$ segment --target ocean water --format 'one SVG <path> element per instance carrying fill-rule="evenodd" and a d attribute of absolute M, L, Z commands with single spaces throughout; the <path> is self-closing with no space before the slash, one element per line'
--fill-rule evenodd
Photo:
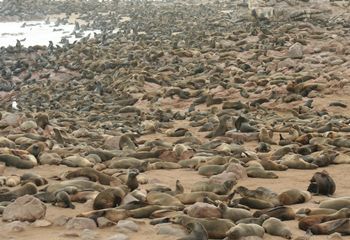
<path fill-rule="evenodd" d="M 59 25 L 59 26 L 55 28 L 54 23 L 47 24 L 43 21 L 27 21 L 27 22 L 0 22 L 0 46 L 6 46 L 12 45 L 12 46 L 16 45 L 17 39 L 20 40 L 23 46 L 44 45 L 48 45 L 50 40 L 55 44 L 59 44 L 63 36 L 71 43 L 78 39 L 72 34 L 74 29 L 74 24 Z M 90 37 L 93 37 L 93 32 L 100 33 L 99 29 L 94 31 L 85 31 L 82 36 L 86 36 L 91 33 Z M 25 27 L 22 25 L 26 23 Z"/>

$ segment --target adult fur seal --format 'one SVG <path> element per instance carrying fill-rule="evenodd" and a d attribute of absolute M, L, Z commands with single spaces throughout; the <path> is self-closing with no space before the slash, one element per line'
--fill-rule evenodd
<path fill-rule="evenodd" d="M 268 215 L 268 216 L 277 218 L 283 221 L 288 220 L 294 220 L 296 215 L 293 209 L 294 208 L 283 206 L 279 206 L 274 208 L 266 210 L 260 210 L 256 211 L 253 215 L 253 217 L 258 217 L 264 214 Z"/>
<path fill-rule="evenodd" d="M 340 219 L 326 222 L 325 223 L 317 224 L 314 225 L 309 228 L 312 233 L 316 235 L 328 235 L 337 232 L 343 235 L 350 235 L 350 218 L 342 218 L 344 219 Z"/>
<path fill-rule="evenodd" d="M 325 195 L 330 196 L 328 195 L 333 195 L 336 189 L 336 186 L 334 181 L 328 173 L 328 172 L 324 170 L 325 171 L 320 172 L 316 172 L 313 176 L 310 181 L 310 185 L 308 187 L 307 191 L 319 195 L 317 194 Z"/>
<path fill-rule="evenodd" d="M 97 182 L 98 182 L 104 185 L 111 185 L 112 182 L 119 185 L 121 184 L 121 181 L 117 178 L 110 176 L 104 173 L 102 173 L 92 168 L 86 167 L 68 173 L 66 176 L 67 179 L 71 179 L 79 177 L 87 177 L 90 181 Z"/>
<path fill-rule="evenodd" d="M 315 224 L 319 224 L 325 222 L 339 219 L 344 218 L 349 218 L 350 216 L 350 209 L 346 208 L 344 208 L 332 214 L 323 214 L 307 216 L 300 219 L 299 224 L 298 223 L 299 228 L 305 231 L 307 231 L 311 226 Z"/>
<path fill-rule="evenodd" d="M 120 205 L 127 192 L 127 188 L 125 185 L 125 188 L 119 187 L 110 188 L 103 191 L 98 194 L 94 200 L 93 204 L 93 208 L 94 210 L 98 210 L 108 208 L 112 208 Z"/>
<path fill-rule="evenodd" d="M 244 209 L 236 208 L 229 208 L 225 203 L 221 202 L 218 206 L 220 210 L 222 213 L 222 218 L 231 220 L 234 222 L 239 221 L 239 220 L 252 217 L 252 213 L 249 211 Z"/>
<path fill-rule="evenodd" d="M 12 155 L 4 154 L 0 154 L 0 162 L 4 162 L 6 165 L 7 166 L 12 166 L 21 169 L 30 169 L 34 167 L 35 165 L 32 161 L 21 159 L 20 157 Z"/>
<path fill-rule="evenodd" d="M 26 184 L 15 190 L 1 194 L 0 195 L 0 202 L 7 201 L 11 201 L 17 199 L 17 198 L 28 194 L 29 195 L 33 195 L 37 193 L 37 188 L 35 184 L 31 183 L 26 183 Z"/>
<path fill-rule="evenodd" d="M 218 195 L 214 193 L 210 192 L 193 192 L 189 193 L 184 193 L 175 195 L 175 197 L 179 199 L 183 204 L 192 204 L 198 202 L 203 202 L 204 198 L 207 197 L 212 200 L 214 201 L 218 200 L 223 201 L 225 201 L 233 197 L 233 194 L 229 195 Z"/>
<path fill-rule="evenodd" d="M 191 192 L 213 192 L 213 193 L 221 195 L 226 194 L 231 191 L 232 188 L 236 182 L 235 180 L 227 180 L 222 184 L 212 183 L 208 181 L 203 181 L 194 183 L 191 189 Z"/>

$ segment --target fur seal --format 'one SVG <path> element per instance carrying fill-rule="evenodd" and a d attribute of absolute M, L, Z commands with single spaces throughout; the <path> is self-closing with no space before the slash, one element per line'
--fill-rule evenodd
<path fill-rule="evenodd" d="M 261 216 L 257 218 L 253 217 L 247 218 L 242 219 L 236 222 L 237 224 L 241 223 L 250 224 L 256 224 L 262 226 L 262 224 L 263 224 L 265 220 L 269 218 L 269 216 L 265 214 L 262 214 Z"/>
<path fill-rule="evenodd" d="M 207 181 L 203 181 L 194 183 L 191 189 L 191 192 L 210 192 L 221 195 L 224 195 L 230 192 L 232 188 L 236 183 L 236 181 L 234 180 L 228 180 L 221 184 L 214 183 Z"/>
<path fill-rule="evenodd" d="M 337 232 L 341 234 L 342 235 L 350 235 L 350 219 L 348 218 L 344 218 L 342 219 L 334 220 L 319 224 L 315 224 L 309 228 L 312 233 L 316 235 L 328 235 Z"/>
<path fill-rule="evenodd" d="M 67 157 L 62 160 L 62 164 L 63 164 L 69 167 L 92 167 L 94 164 L 92 162 L 85 158 L 77 155 L 75 155 Z"/>
<path fill-rule="evenodd" d="M 227 238 L 225 239 L 231 240 L 240 239 L 244 239 L 244 237 L 253 236 L 257 236 L 262 238 L 264 235 L 265 231 L 263 227 L 259 225 L 254 224 L 250 224 L 240 223 L 239 224 L 233 227 L 228 231 L 226 232 Z"/>
<path fill-rule="evenodd" d="M 287 228 L 286 224 L 285 224 L 279 219 L 272 217 L 268 219 L 262 224 L 262 226 L 268 234 L 275 236 L 279 236 L 288 239 L 292 239 L 292 235 L 291 231 Z"/>
<path fill-rule="evenodd" d="M 76 180 L 72 179 L 74 180 L 68 180 L 56 183 L 49 184 L 44 190 L 46 190 L 46 192 L 51 193 L 58 192 L 58 191 L 72 187 L 79 191 L 93 190 L 101 192 L 102 191 L 105 189 L 105 186 L 101 185 L 100 184 L 85 180 Z"/>
<path fill-rule="evenodd" d="M 334 181 L 330 176 L 327 171 L 323 170 L 325 171 L 320 172 L 316 172 L 313 176 L 310 181 L 310 185 L 308 187 L 307 191 L 319 195 L 317 194 L 325 195 L 330 196 L 328 195 L 333 195 L 336 189 L 336 186 Z"/>
<path fill-rule="evenodd" d="M 325 215 L 332 214 L 338 211 L 334 209 L 320 208 L 316 208 L 312 209 L 308 208 L 301 208 L 295 213 L 298 215 L 304 215 L 308 216 L 317 215 Z"/>
<path fill-rule="evenodd" d="M 28 182 L 32 182 L 33 183 L 37 186 L 42 186 L 47 184 L 49 182 L 46 179 L 37 174 L 33 173 L 26 173 L 21 176 L 22 185 Z"/>
<path fill-rule="evenodd" d="M 97 210 L 81 213 L 76 216 L 79 217 L 83 217 L 92 219 L 96 221 L 98 217 L 104 217 L 113 222 L 117 222 L 121 220 L 123 220 L 129 217 L 130 217 L 130 215 L 129 211 L 124 209 L 109 208 L 107 209 Z"/>
<path fill-rule="evenodd" d="M 219 203 L 218 207 L 220 210 L 222 214 L 222 218 L 232 220 L 230 221 L 236 222 L 242 219 L 248 218 L 252 217 L 252 213 L 249 211 L 244 209 L 236 208 L 229 208 L 225 203 L 221 202 L 222 203 Z"/>
<path fill-rule="evenodd" d="M 190 234 L 184 237 L 177 239 L 180 240 L 208 240 L 208 234 L 206 230 L 202 224 L 198 222 L 191 222 L 186 225 L 186 228 L 190 230 Z"/>
<path fill-rule="evenodd" d="M 288 155 L 284 156 L 280 162 L 280 164 L 286 165 L 288 168 L 295 169 L 316 169 L 318 166 L 314 164 L 304 161 L 299 155 L 294 154 L 292 155 Z"/>
<path fill-rule="evenodd" d="M 264 187 L 259 187 L 254 190 L 249 190 L 248 188 L 241 186 L 240 186 L 235 189 L 235 192 L 239 194 L 241 197 L 252 198 L 261 200 L 266 201 L 272 205 L 274 206 L 279 205 L 278 195 L 274 192 Z"/>
<path fill-rule="evenodd" d="M 30 169 L 34 167 L 35 165 L 32 161 L 21 159 L 20 157 L 12 155 L 4 154 L 0 154 L 0 162 L 3 162 L 7 165 L 5 166 L 10 166 L 15 167 L 21 169 Z"/>
<path fill-rule="evenodd" d="M 127 157 L 129 158 L 117 159 L 112 158 L 114 159 L 105 162 L 108 168 L 125 169 L 136 169 L 142 172 L 146 171 L 148 169 L 149 163 L 148 161 L 140 160 L 135 158 Z"/>
<path fill-rule="evenodd" d="M 256 211 L 253 215 L 253 217 L 259 217 L 264 214 L 268 215 L 268 216 L 277 218 L 283 221 L 290 220 L 294 220 L 296 216 L 295 212 L 294 212 L 293 208 L 284 206 L 279 206 L 274 208 L 265 210 L 260 210 Z"/>
<path fill-rule="evenodd" d="M 350 208 L 350 198 L 337 198 L 333 199 L 327 200 L 321 202 L 319 206 L 319 208 L 323 208 L 339 210 L 343 208 Z"/>
<path fill-rule="evenodd" d="M 280 204 L 285 205 L 290 205 L 302 203 L 309 201 L 311 199 L 311 195 L 309 192 L 305 191 L 301 191 L 297 189 L 290 189 L 279 194 L 278 197 Z"/>
<path fill-rule="evenodd" d="M 278 177 L 274 172 L 266 171 L 260 163 L 256 162 L 249 162 L 248 168 L 246 168 L 246 170 L 248 177 L 255 178 L 266 178 L 271 179 L 278 178 Z"/>
<path fill-rule="evenodd" d="M 125 185 L 125 188 L 119 187 L 109 188 L 99 193 L 94 200 L 93 204 L 93 208 L 94 210 L 98 210 L 107 208 L 111 208 L 116 207 L 120 205 L 127 192 L 127 188 Z"/>
<path fill-rule="evenodd" d="M 184 208 L 184 206 L 179 199 L 166 193 L 156 192 L 153 191 L 148 193 L 146 199 L 148 203 L 152 205 L 171 206 L 176 206 Z"/>
<path fill-rule="evenodd" d="M 301 230 L 307 231 L 312 225 L 321 223 L 325 222 L 339 219 L 344 218 L 349 218 L 350 216 L 350 209 L 346 208 L 344 208 L 332 214 L 324 215 L 326 214 L 314 215 L 308 216 L 301 218 L 298 225 Z"/>
<path fill-rule="evenodd" d="M 183 204 L 192 204 L 198 202 L 203 202 L 204 198 L 206 197 L 214 201 L 218 200 L 223 201 L 225 201 L 231 198 L 234 195 L 218 195 L 214 193 L 210 192 L 193 192 L 189 193 L 184 193 L 175 195 L 175 197 L 179 199 Z"/>
<path fill-rule="evenodd" d="M 67 208 L 75 209 L 75 207 L 72 203 L 69 194 L 65 191 L 60 191 L 55 193 L 55 198 L 53 202 L 52 201 L 52 205 L 55 205 L 60 207 Z"/>
<path fill-rule="evenodd" d="M 39 113 L 35 116 L 35 120 L 37 124 L 40 128 L 45 129 L 46 126 L 49 125 L 49 118 L 47 114 L 45 113 Z"/>
<path fill-rule="evenodd" d="M 20 184 L 21 180 L 21 177 L 16 175 L 13 175 L 6 177 L 6 182 L 5 180 L 6 184 L 4 184 L 8 187 L 14 187 Z"/>
<path fill-rule="evenodd" d="M 222 213 L 219 208 L 214 205 L 207 203 L 202 202 L 198 202 L 185 208 L 183 212 L 191 217 L 200 218 L 222 218 Z"/>
<path fill-rule="evenodd" d="M 273 141 L 272 136 L 273 138 L 273 133 L 271 132 L 272 134 L 269 133 L 266 128 L 262 128 L 259 133 L 259 141 L 262 142 L 274 145 L 276 145 L 276 143 L 277 142 Z"/>
<path fill-rule="evenodd" d="M 33 155 L 38 159 L 39 155 L 43 152 L 44 152 L 45 148 L 46 148 L 46 144 L 42 142 L 39 142 L 35 143 L 30 146 L 26 149 L 29 153 Z"/>
<path fill-rule="evenodd" d="M 216 219 L 214 218 L 210 219 L 206 219 L 194 218 L 184 215 L 178 215 L 170 218 L 170 222 L 178 224 L 185 226 L 189 223 L 197 222 L 201 223 L 207 232 L 209 238 L 217 239 L 221 239 L 225 237 L 226 237 L 226 232 L 230 230 L 231 228 L 235 226 L 235 224 L 229 220 L 225 219 Z"/>
<path fill-rule="evenodd" d="M 178 211 L 183 210 L 183 206 L 167 206 L 151 205 L 147 205 L 149 206 L 140 207 L 135 209 L 129 210 L 130 216 L 134 218 L 149 218 L 155 211 L 162 210 L 169 210 Z"/>
<path fill-rule="evenodd" d="M 130 169 L 128 172 L 127 177 L 126 184 L 130 190 L 131 191 L 133 191 L 139 187 L 139 183 L 137 177 L 139 175 L 139 171 L 136 169 Z"/>
<path fill-rule="evenodd" d="M 275 205 L 271 202 L 267 201 L 269 200 L 265 200 L 249 197 L 243 197 L 241 198 L 233 200 L 240 202 L 238 203 L 244 205 L 250 208 L 257 209 L 262 209 L 273 208 Z"/>
<path fill-rule="evenodd" d="M 198 172 L 201 175 L 209 177 L 215 175 L 222 173 L 227 168 L 228 164 L 223 164 L 225 165 L 207 165 L 199 167 Z"/>
<path fill-rule="evenodd" d="M 0 194 L 0 202 L 9 201 L 11 201 L 17 199 L 17 198 L 28 194 L 29 195 L 33 195 L 37 193 L 38 191 L 36 185 L 32 183 L 26 183 L 26 184 L 15 190 L 8 192 Z"/>
<path fill-rule="evenodd" d="M 97 182 L 98 182 L 103 185 L 111 185 L 112 181 L 115 185 L 119 185 L 122 184 L 120 180 L 119 179 L 100 172 L 92 168 L 86 167 L 73 171 L 69 172 L 65 177 L 68 179 L 71 179 L 79 177 L 87 177 L 90 181 Z"/>

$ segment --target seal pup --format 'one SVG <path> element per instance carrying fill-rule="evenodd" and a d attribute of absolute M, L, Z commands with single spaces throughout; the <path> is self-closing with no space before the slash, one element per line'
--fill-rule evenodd
<path fill-rule="evenodd" d="M 316 172 L 311 179 L 307 191 L 316 195 L 320 195 L 319 194 L 328 196 L 333 195 L 336 189 L 336 186 L 334 181 L 326 170 L 321 171 L 323 172 Z"/>
<path fill-rule="evenodd" d="M 292 239 L 292 233 L 283 222 L 279 219 L 272 217 L 266 220 L 265 220 L 262 226 L 268 234 L 275 236 L 279 236 L 288 239 Z"/>
<path fill-rule="evenodd" d="M 59 191 L 55 193 L 55 198 L 52 203 L 52 205 L 55 205 L 64 208 L 68 208 L 75 209 L 75 207 L 72 203 L 71 199 L 69 195 L 66 191 Z"/>
<path fill-rule="evenodd" d="M 190 234 L 184 237 L 177 239 L 178 240 L 208 240 L 208 234 L 206 230 L 202 224 L 198 222 L 191 222 L 186 225 L 186 228 L 190 230 Z"/>
<path fill-rule="evenodd" d="M 265 231 L 263 227 L 259 225 L 254 224 L 250 224 L 240 223 L 239 224 L 233 227 L 228 231 L 226 233 L 227 238 L 226 239 L 230 240 L 234 240 L 239 239 L 250 236 L 257 236 L 262 238 L 264 235 Z"/>

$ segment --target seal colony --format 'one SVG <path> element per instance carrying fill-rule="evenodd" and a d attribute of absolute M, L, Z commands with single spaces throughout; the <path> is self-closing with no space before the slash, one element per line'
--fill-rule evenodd
<path fill-rule="evenodd" d="M 350 116 L 347 112 L 349 85 L 349 37 L 350 15 L 346 10 L 347 2 L 325 2 L 321 4 L 305 1 L 271 2 L 216 1 L 212 2 L 163 1 L 158 2 L 138 1 L 47 1 L 26 0 L 17 5 L 15 1 L 2 1 L 0 11 L 1 19 L 24 19 L 41 17 L 42 12 L 65 15 L 56 21 L 58 26 L 67 22 L 74 12 L 84 24 L 76 23 L 76 34 L 89 28 L 100 29 L 102 33 L 73 43 L 64 42 L 60 45 L 23 47 L 19 40 L 16 46 L 0 47 L 0 175 L 0 211 L 2 218 L 0 238 L 28 239 L 28 233 L 36 239 L 48 232 L 52 239 L 76 237 L 83 239 L 230 239 L 346 239 L 350 232 L 350 195 L 348 183 L 350 156 Z"/>

